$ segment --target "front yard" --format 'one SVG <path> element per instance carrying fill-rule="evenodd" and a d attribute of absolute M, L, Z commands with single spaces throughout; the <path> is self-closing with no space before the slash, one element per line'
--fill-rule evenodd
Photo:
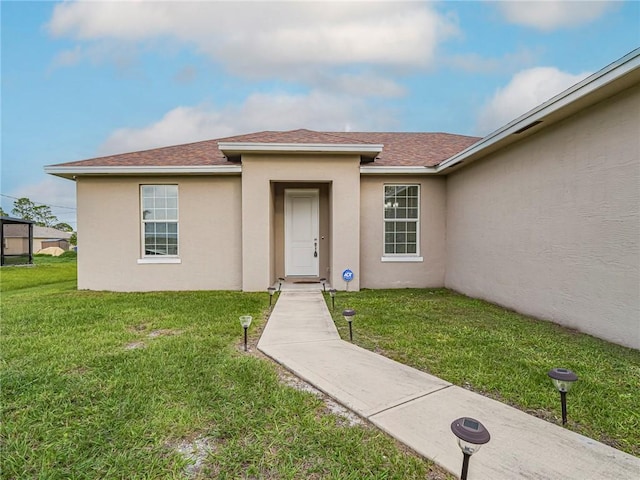
<path fill-rule="evenodd" d="M 76 261 L 72 258 L 39 259 L 36 267 L 6 267 L 1 270 L 2 303 L 1 440 L 0 478 L 99 478 L 424 479 L 453 478 L 367 424 L 334 412 L 323 397 L 299 390 L 299 383 L 255 351 L 255 343 L 268 313 L 268 293 L 204 292 L 120 293 L 76 291 Z M 574 370 L 581 378 L 568 395 L 569 428 L 636 455 L 640 455 L 640 353 L 444 290 L 387 290 L 337 294 L 334 318 L 344 339 L 349 333 L 341 312 L 343 308 L 355 308 L 354 342 L 457 384 L 501 400 L 553 422 L 560 423 L 559 397 L 545 373 L 558 365 Z M 249 355 L 242 352 L 242 331 L 237 317 L 252 314 Z"/>
<path fill-rule="evenodd" d="M 2 269 L 1 403 L 2 407 L 0 478 L 94 479 L 99 478 L 146 479 L 176 478 L 347 479 L 438 479 L 451 478 L 371 426 L 331 412 L 322 398 L 287 385 L 294 383 L 270 361 L 242 351 L 242 331 L 237 317 L 242 314 L 253 314 L 252 345 L 268 310 L 268 295 L 227 292 L 176 292 L 134 294 L 76 291 L 74 260 L 70 259 L 30 267 L 7 267 Z"/>

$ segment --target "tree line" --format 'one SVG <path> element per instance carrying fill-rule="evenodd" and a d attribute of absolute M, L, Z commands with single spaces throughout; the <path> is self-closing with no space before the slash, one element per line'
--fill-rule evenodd
<path fill-rule="evenodd" d="M 11 212 L 11 216 L 22 219 L 33 221 L 35 225 L 46 227 L 50 227 L 67 232 L 73 232 L 73 227 L 68 224 L 59 220 L 51 211 L 49 206 L 41 204 L 36 204 L 26 197 L 22 197 L 14 201 L 14 206 Z M 0 206 L 0 216 L 10 216 L 3 210 Z M 73 241 L 71 243 L 76 244 Z"/>

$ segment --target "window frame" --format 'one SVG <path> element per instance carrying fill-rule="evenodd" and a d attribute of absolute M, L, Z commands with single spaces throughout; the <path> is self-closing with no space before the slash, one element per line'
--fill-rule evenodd
<path fill-rule="evenodd" d="M 383 183 L 382 200 L 382 253 L 381 262 L 422 262 L 423 258 L 420 251 L 421 209 L 421 183 Z M 417 197 L 416 218 L 386 218 L 387 200 L 387 187 L 417 187 Z M 415 224 L 415 231 L 416 235 L 415 244 L 415 253 L 387 253 L 387 243 L 386 239 L 387 229 L 387 223 L 397 223 L 400 222 L 410 222 Z"/>
<path fill-rule="evenodd" d="M 147 183 L 139 185 L 140 245 L 140 257 L 137 262 L 140 264 L 177 263 L 182 263 L 179 257 L 180 253 L 180 231 L 179 224 L 180 220 L 179 207 L 179 186 L 175 183 Z M 144 202 L 144 187 L 175 187 L 176 193 L 175 219 L 144 219 L 144 213 L 145 209 Z M 146 241 L 146 225 L 162 223 L 168 224 L 171 223 L 176 225 L 176 254 L 147 254 Z M 164 199 L 171 198 L 171 197 L 165 195 Z M 173 207 L 165 207 L 165 209 L 169 208 L 173 209 Z"/>

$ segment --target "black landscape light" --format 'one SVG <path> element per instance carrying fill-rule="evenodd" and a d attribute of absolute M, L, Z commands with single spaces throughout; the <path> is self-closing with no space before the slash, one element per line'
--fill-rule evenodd
<path fill-rule="evenodd" d="M 240 323 L 244 330 L 244 350 L 246 353 L 247 349 L 247 330 L 250 325 L 252 320 L 252 316 L 248 315 L 244 315 L 239 317 Z"/>
<path fill-rule="evenodd" d="M 324 278 L 320 278 L 320 280 L 319 280 L 322 284 L 323 288 L 323 292 L 326 292 L 326 280 L 328 279 Z"/>
<path fill-rule="evenodd" d="M 330 289 L 329 292 L 330 295 L 332 300 L 332 310 L 335 310 L 335 298 L 337 290 L 335 289 Z"/>
<path fill-rule="evenodd" d="M 281 288 L 284 281 L 285 283 L 285 278 L 281 277 L 278 278 L 279 282 L 278 291 L 279 293 L 281 290 Z"/>
<path fill-rule="evenodd" d="M 272 298 L 274 295 L 276 290 L 275 287 L 268 287 L 269 299 L 269 304 L 270 308 L 272 304 Z"/>
<path fill-rule="evenodd" d="M 576 374 L 570 370 L 563 368 L 554 368 L 548 372 L 548 376 L 551 378 L 554 385 L 560 393 L 561 397 L 562 419 L 562 424 L 566 426 L 567 420 L 566 394 L 570 389 L 574 382 L 578 380 L 578 378 Z"/>
<path fill-rule="evenodd" d="M 490 435 L 487 429 L 479 421 L 469 417 L 462 417 L 452 422 L 451 429 L 454 434 L 458 439 L 458 444 L 463 453 L 463 463 L 461 475 L 461 480 L 467 480 L 470 457 L 479 450 L 482 445 L 488 443 L 490 439 Z"/>
<path fill-rule="evenodd" d="M 349 328 L 350 339 L 351 343 L 353 341 L 352 328 L 352 322 L 354 317 L 356 313 L 355 310 L 351 309 L 345 309 L 342 314 L 345 319 L 348 322 Z"/>

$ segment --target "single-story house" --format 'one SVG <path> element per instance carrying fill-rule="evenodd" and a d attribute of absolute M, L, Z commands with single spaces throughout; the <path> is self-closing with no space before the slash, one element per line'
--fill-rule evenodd
<path fill-rule="evenodd" d="M 126 291 L 219 289 L 262 291 L 279 279 L 326 279 L 334 288 L 347 289 L 343 271 L 354 272 L 348 290 L 364 288 L 446 287 L 587 332 L 620 344 L 640 349 L 640 48 L 483 138 L 437 133 L 318 132 L 307 130 L 256 133 L 48 166 L 46 172 L 73 180 L 77 183 L 78 231 L 84 241 L 78 262 L 78 286 L 82 289 Z"/>
<path fill-rule="evenodd" d="M 35 254 L 43 248 L 52 247 L 58 247 L 68 251 L 69 243 L 72 233 L 63 231 L 50 227 L 46 227 L 33 225 L 32 250 Z M 28 245 L 29 237 L 28 232 L 23 225 L 17 224 L 7 224 L 4 228 L 5 251 L 9 254 L 16 254 L 28 251 Z"/>
<path fill-rule="evenodd" d="M 63 231 L 50 227 L 44 227 L 35 225 L 34 228 L 34 250 L 36 254 L 39 250 L 50 247 L 58 247 L 64 250 L 69 250 L 69 241 L 72 235 L 72 232 Z"/>

